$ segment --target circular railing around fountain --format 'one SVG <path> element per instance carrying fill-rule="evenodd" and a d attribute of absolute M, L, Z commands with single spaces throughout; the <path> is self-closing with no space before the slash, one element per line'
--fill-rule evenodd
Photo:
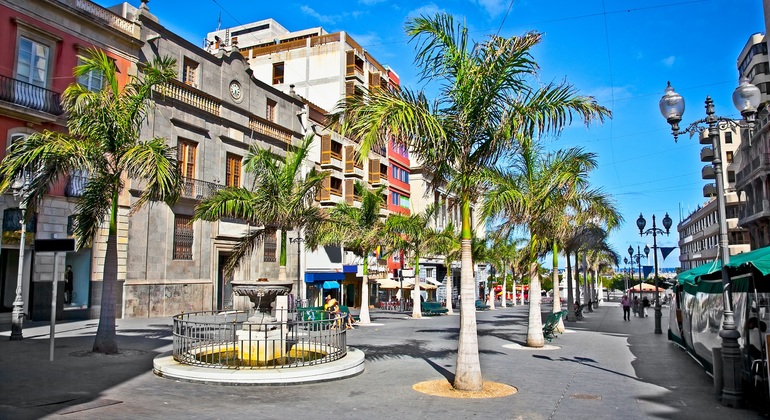
<path fill-rule="evenodd" d="M 345 329 L 338 326 L 344 324 L 338 319 L 303 320 L 294 312 L 287 312 L 282 316 L 275 316 L 278 321 L 256 323 L 248 321 L 249 311 L 236 311 L 218 312 L 204 311 L 178 314 L 173 317 L 173 357 L 178 363 L 216 368 L 245 369 L 285 368 L 315 365 L 330 362 L 344 357 L 347 352 Z"/>

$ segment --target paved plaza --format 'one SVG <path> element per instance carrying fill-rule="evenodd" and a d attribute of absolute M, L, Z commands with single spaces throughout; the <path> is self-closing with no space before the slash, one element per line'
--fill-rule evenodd
<path fill-rule="evenodd" d="M 348 344 L 366 352 L 366 369 L 362 375 L 334 382 L 286 386 L 218 386 L 175 381 L 155 376 L 151 371 L 153 357 L 171 350 L 171 318 L 117 320 L 119 344 L 123 354 L 116 356 L 91 355 L 90 351 L 98 321 L 63 322 L 57 326 L 54 361 L 49 363 L 49 325 L 26 322 L 23 341 L 9 341 L 10 323 L 0 323 L 0 419 L 76 418 L 81 419 L 183 419 L 255 418 L 260 419 L 516 419 L 684 419 L 765 418 L 752 409 L 740 410 L 722 407 L 715 397 L 711 379 L 689 356 L 666 340 L 667 315 L 664 308 L 664 334 L 655 336 L 653 316 L 623 321 L 621 308 L 615 303 L 605 303 L 582 321 L 567 324 L 568 331 L 549 343 L 552 348 L 538 350 L 521 348 L 526 336 L 527 307 L 518 306 L 477 313 L 480 356 L 484 380 L 506 383 L 519 389 L 515 395 L 492 399 L 455 399 L 430 396 L 412 390 L 414 383 L 451 377 L 454 371 L 459 321 L 457 314 L 416 319 L 401 314 L 372 311 L 372 324 L 348 331 Z"/>

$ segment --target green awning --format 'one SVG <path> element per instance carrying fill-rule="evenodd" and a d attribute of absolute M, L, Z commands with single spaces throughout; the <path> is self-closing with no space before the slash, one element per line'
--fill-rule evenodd
<path fill-rule="evenodd" d="M 736 275 L 750 273 L 752 269 L 756 269 L 764 276 L 770 274 L 770 246 L 751 251 L 730 256 L 730 263 L 727 264 L 731 275 Z M 677 277 L 679 284 L 694 286 L 702 279 L 708 278 L 710 280 L 719 279 L 713 274 L 721 272 L 721 261 L 716 260 L 691 269 L 678 274 Z M 716 287 L 705 287 L 711 289 Z M 699 288 L 704 290 L 704 287 Z"/>

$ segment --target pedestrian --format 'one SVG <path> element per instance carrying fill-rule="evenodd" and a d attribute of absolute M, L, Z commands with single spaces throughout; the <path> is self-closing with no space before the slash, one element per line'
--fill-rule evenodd
<path fill-rule="evenodd" d="M 66 266 L 65 277 L 64 304 L 71 304 L 72 300 L 73 290 L 73 273 L 71 264 Z"/>
<path fill-rule="evenodd" d="M 640 312 L 640 308 L 638 298 L 637 296 L 634 296 L 633 301 L 633 307 L 634 315 L 637 316 L 641 316 Z"/>
<path fill-rule="evenodd" d="M 630 313 L 630 309 L 631 303 L 627 295 L 624 295 L 622 299 L 621 298 L 621 303 L 623 311 L 623 314 L 624 320 L 630 320 L 631 315 Z"/>
<path fill-rule="evenodd" d="M 650 305 L 650 302 L 647 296 L 646 295 L 643 299 L 642 303 L 643 315 L 645 317 L 647 317 L 647 309 Z"/>

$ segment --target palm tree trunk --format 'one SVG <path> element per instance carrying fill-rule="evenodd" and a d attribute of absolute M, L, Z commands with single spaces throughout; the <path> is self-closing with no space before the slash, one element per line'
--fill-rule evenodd
<path fill-rule="evenodd" d="M 116 323 L 116 289 L 118 269 L 117 232 L 117 221 L 118 205 L 117 194 L 113 194 L 113 200 L 105 258 L 103 271 L 101 305 L 99 323 L 92 351 L 95 353 L 116 354 L 118 350 L 115 327 Z"/>
<path fill-rule="evenodd" d="M 591 283 L 592 283 L 588 276 L 589 268 L 587 262 L 587 252 L 583 252 L 582 265 L 584 268 L 584 284 L 586 297 L 586 301 L 588 312 L 593 312 L 593 304 L 592 306 L 593 297 Z"/>
<path fill-rule="evenodd" d="M 566 256 L 566 263 L 567 265 L 566 269 L 567 277 L 567 295 L 568 305 L 567 303 L 568 311 L 568 322 L 575 322 L 575 312 L 573 302 L 573 286 L 571 266 L 569 252 L 565 252 Z"/>
<path fill-rule="evenodd" d="M 538 271 L 538 265 L 536 261 L 531 261 L 529 271 L 530 278 L 529 301 L 529 315 L 526 345 L 529 347 L 539 348 L 544 346 L 544 338 L 542 328 L 541 299 L 541 289 Z"/>
<path fill-rule="evenodd" d="M 507 285 L 507 277 L 505 271 L 502 276 L 503 279 L 502 284 L 501 306 L 503 308 L 507 307 L 506 306 Z"/>
<path fill-rule="evenodd" d="M 489 308 L 490 310 L 494 310 L 496 309 L 494 305 L 495 297 L 494 287 L 491 287 L 491 283 L 488 282 L 489 287 L 488 289 L 489 291 L 487 297 L 488 295 L 488 302 Z"/>
<path fill-rule="evenodd" d="M 287 255 L 287 234 L 286 230 L 281 230 L 280 237 L 280 243 L 281 241 L 280 250 L 279 260 L 278 281 L 285 281 L 287 277 L 286 269 Z"/>
<path fill-rule="evenodd" d="M 475 294 L 476 286 L 473 273 L 473 266 L 471 244 L 470 201 L 463 197 L 461 211 L 462 216 L 461 243 L 461 281 L 460 326 L 456 367 L 456 372 L 453 385 L 455 389 L 466 391 L 478 391 L 482 389 L 483 385 L 478 348 L 478 338 L 475 307 Z"/>
<path fill-rule="evenodd" d="M 447 314 L 454 314 L 452 300 L 453 284 L 451 263 L 452 262 L 446 261 L 447 267 L 446 291 L 445 306 L 448 310 Z"/>
<path fill-rule="evenodd" d="M 414 280 L 414 286 L 412 291 L 413 307 L 412 314 L 412 318 L 421 318 L 421 301 L 419 281 L 419 255 L 415 255 Z"/>
<path fill-rule="evenodd" d="M 517 293 L 516 286 L 515 273 L 515 269 L 513 264 L 511 264 L 512 281 L 513 283 L 512 287 L 513 293 L 512 306 L 517 306 L 516 291 Z"/>
<path fill-rule="evenodd" d="M 363 261 L 363 269 L 362 287 L 361 304 L 359 316 L 359 324 L 368 324 L 371 322 L 369 310 L 369 296 L 368 273 L 368 259 L 366 256 Z"/>
<path fill-rule="evenodd" d="M 581 285 L 580 280 L 580 263 L 579 259 L 580 255 L 578 250 L 575 253 L 575 272 L 576 280 L 575 301 L 580 303 L 581 297 L 581 293 L 580 289 Z"/>
<path fill-rule="evenodd" d="M 552 281 L 553 283 L 553 299 L 552 312 L 556 313 L 561 311 L 560 284 L 558 272 L 558 245 L 554 242 L 552 251 L 553 257 L 552 263 L 553 265 Z M 559 318 L 559 321 L 555 328 L 556 331 L 562 333 L 565 329 L 562 318 Z"/>

